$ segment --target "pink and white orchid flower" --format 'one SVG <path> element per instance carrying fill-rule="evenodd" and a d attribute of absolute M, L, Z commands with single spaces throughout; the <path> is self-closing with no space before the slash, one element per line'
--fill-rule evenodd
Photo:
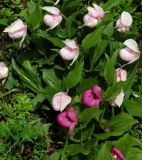
<path fill-rule="evenodd" d="M 118 82 L 122 81 L 126 81 L 127 77 L 127 71 L 121 68 L 117 68 L 116 71 L 116 81 Z"/>
<path fill-rule="evenodd" d="M 21 19 L 17 19 L 16 21 L 6 28 L 5 29 L 3 32 L 7 32 L 10 38 L 15 39 L 21 39 L 22 37 L 21 43 L 20 41 L 20 45 L 21 45 L 25 38 L 27 34 L 27 26 Z"/>
<path fill-rule="evenodd" d="M 129 31 L 129 30 L 131 26 L 133 21 L 132 18 L 131 14 L 127 12 L 123 11 L 120 18 L 117 20 L 116 25 L 118 31 L 121 32 L 125 32 Z"/>
<path fill-rule="evenodd" d="M 41 8 L 49 13 L 50 14 L 45 15 L 44 18 L 44 23 L 50 28 L 48 29 L 53 29 L 54 28 L 61 23 L 62 19 L 62 17 L 59 9 L 55 7 L 51 6 L 46 6 Z"/>
<path fill-rule="evenodd" d="M 128 64 L 132 63 L 137 60 L 140 56 L 140 53 L 138 45 L 136 41 L 132 39 L 129 39 L 127 40 L 123 43 L 126 47 L 120 50 L 119 55 L 122 60 L 128 62 Z"/>
<path fill-rule="evenodd" d="M 93 7 L 87 7 L 88 13 L 84 16 L 83 21 L 84 21 L 84 25 L 90 27 L 91 28 L 97 26 L 99 22 L 103 19 L 104 15 L 104 11 L 103 8 L 102 8 L 96 4 L 93 3 Z"/>
<path fill-rule="evenodd" d="M 9 70 L 7 66 L 6 66 L 4 62 L 0 62 L 0 80 L 4 80 L 1 82 L 4 83 L 6 78 L 7 76 L 8 78 Z"/>
<path fill-rule="evenodd" d="M 69 95 L 68 96 L 66 92 L 59 92 L 55 94 L 52 99 L 52 106 L 55 111 L 61 111 L 62 112 L 67 106 L 71 101 L 72 99 Z"/>
<path fill-rule="evenodd" d="M 67 110 L 67 111 L 59 113 L 57 117 L 57 120 L 58 124 L 59 124 L 63 127 L 68 129 L 68 134 L 70 135 L 73 131 L 78 122 L 78 117 L 76 112 L 74 108 L 73 107 L 69 107 Z"/>
<path fill-rule="evenodd" d="M 119 108 L 122 104 L 124 99 L 125 94 L 123 90 L 121 90 L 121 92 L 117 95 L 115 99 L 114 99 L 109 102 L 112 107 L 117 107 L 118 106 Z"/>
<path fill-rule="evenodd" d="M 64 43 L 66 46 L 60 50 L 60 53 L 59 53 L 62 58 L 63 59 L 69 61 L 67 60 L 72 60 L 71 65 L 70 63 L 70 67 L 77 59 L 79 54 L 79 48 L 76 43 L 75 40 L 66 39 L 64 42 Z"/>

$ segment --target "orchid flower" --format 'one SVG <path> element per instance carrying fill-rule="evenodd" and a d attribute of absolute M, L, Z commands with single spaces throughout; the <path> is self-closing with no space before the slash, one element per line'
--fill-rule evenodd
<path fill-rule="evenodd" d="M 71 65 L 70 63 L 70 67 L 77 59 L 79 54 L 79 48 L 76 43 L 75 40 L 66 39 L 64 42 L 64 43 L 66 46 L 60 50 L 60 53 L 59 53 L 62 58 L 63 59 L 69 61 L 67 60 L 72 60 Z"/>
<path fill-rule="evenodd" d="M 0 80 L 1 80 L 5 79 L 8 75 L 9 71 L 8 67 L 6 66 L 4 62 L 0 62 Z"/>
<path fill-rule="evenodd" d="M 103 19 L 104 15 L 104 11 L 101 7 L 96 4 L 93 3 L 93 7 L 87 7 L 88 13 L 86 14 L 85 15 L 83 19 L 84 23 L 84 25 L 90 27 L 91 28 L 97 26 L 99 22 Z"/>
<path fill-rule="evenodd" d="M 118 82 L 122 81 L 126 81 L 127 77 L 127 71 L 121 68 L 117 68 L 116 71 L 116 81 Z"/>
<path fill-rule="evenodd" d="M 52 106 L 55 111 L 61 111 L 62 112 L 67 106 L 71 101 L 72 99 L 69 95 L 68 96 L 66 92 L 59 92 L 55 94 L 52 99 Z"/>
<path fill-rule="evenodd" d="M 24 40 L 27 34 L 27 26 L 21 19 L 17 19 L 16 21 L 6 28 L 5 29 L 3 32 L 7 32 L 10 38 L 14 39 L 12 40 L 17 39 L 21 39 L 22 38 L 21 42 L 20 40 L 20 45 L 21 47 L 22 43 Z"/>
<path fill-rule="evenodd" d="M 102 100 L 102 90 L 98 85 L 94 85 L 91 89 L 88 89 L 84 91 L 82 98 L 82 103 L 87 106 L 90 107 L 99 107 L 100 103 Z"/>
<path fill-rule="evenodd" d="M 124 160 L 125 158 L 123 154 L 119 148 L 117 147 L 113 147 L 111 153 L 114 158 L 114 160 Z"/>
<path fill-rule="evenodd" d="M 112 107 L 116 107 L 116 106 L 120 107 L 122 105 L 124 98 L 125 94 L 123 90 L 123 88 L 120 93 L 115 97 L 117 98 L 115 98 L 109 102 Z"/>
<path fill-rule="evenodd" d="M 116 25 L 118 31 L 121 32 L 125 32 L 129 31 L 129 30 L 131 26 L 133 21 L 132 18 L 131 14 L 127 12 L 123 11 L 120 18 L 117 20 Z"/>
<path fill-rule="evenodd" d="M 58 124 L 59 124 L 63 127 L 68 129 L 68 134 L 70 135 L 73 131 L 78 122 L 78 117 L 76 112 L 74 108 L 73 107 L 69 107 L 67 110 L 67 111 L 59 113 L 57 117 L 57 120 Z"/>
<path fill-rule="evenodd" d="M 127 64 L 129 64 L 135 62 L 138 58 L 139 60 L 140 54 L 140 53 L 138 45 L 136 41 L 132 39 L 129 39 L 127 40 L 123 43 L 126 47 L 120 50 L 119 55 L 122 60 L 128 62 Z"/>
<path fill-rule="evenodd" d="M 41 8 L 49 13 L 48 14 L 44 16 L 44 23 L 50 28 L 48 29 L 53 29 L 54 28 L 61 23 L 62 19 L 62 17 L 59 9 L 55 7 L 50 6 L 46 6 Z"/>

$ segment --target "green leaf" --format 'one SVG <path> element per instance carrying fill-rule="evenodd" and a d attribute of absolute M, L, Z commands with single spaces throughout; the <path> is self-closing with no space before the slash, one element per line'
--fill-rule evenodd
<path fill-rule="evenodd" d="M 90 49 L 91 47 L 95 47 L 95 46 L 100 38 L 102 33 L 104 29 L 104 26 L 101 26 L 96 29 L 96 30 L 89 34 L 83 39 L 82 44 L 81 46 L 86 50 Z"/>
<path fill-rule="evenodd" d="M 91 137 L 93 133 L 95 126 L 93 119 L 92 121 L 90 121 L 88 125 L 85 127 L 80 126 L 80 127 L 75 129 L 74 133 L 72 134 L 70 138 L 72 141 L 78 142 L 82 141 L 81 142 L 89 140 L 91 140 Z"/>
<path fill-rule="evenodd" d="M 37 76 L 36 77 L 34 73 L 28 70 L 25 71 L 24 69 L 20 68 L 16 65 L 16 63 L 14 59 L 12 59 L 12 65 L 14 69 L 18 74 L 21 80 L 23 81 L 24 85 L 36 93 L 40 93 L 42 90 L 42 88 L 40 80 Z"/>
<path fill-rule="evenodd" d="M 91 68 L 93 68 L 93 67 L 98 60 L 102 55 L 103 54 L 105 53 L 105 50 L 108 45 L 108 44 L 113 33 L 113 27 L 114 29 L 113 24 L 113 22 L 109 23 L 105 28 L 101 28 L 104 30 L 100 31 L 103 33 L 100 35 L 98 42 L 97 40 L 97 45 L 94 51 L 94 54 L 92 59 L 91 60 Z"/>
<path fill-rule="evenodd" d="M 76 64 L 74 68 L 74 69 L 70 71 L 64 80 L 63 87 L 64 88 L 71 88 L 76 86 L 81 79 L 82 77 L 82 75 L 84 63 L 83 62 L 79 64 Z"/>
<path fill-rule="evenodd" d="M 116 116 L 106 123 L 106 126 L 111 129 L 111 131 L 104 133 L 96 134 L 96 136 L 95 134 L 96 138 L 101 139 L 106 139 L 112 136 L 119 136 L 121 135 L 130 129 L 136 122 L 129 114 L 123 112 L 121 113 L 120 113 Z"/>
<path fill-rule="evenodd" d="M 142 103 L 139 102 L 135 100 L 131 100 L 125 99 L 123 103 L 123 104 L 125 107 L 127 111 L 130 115 L 135 116 L 142 117 Z"/>
<path fill-rule="evenodd" d="M 96 107 L 92 108 L 87 108 L 82 112 L 80 113 L 79 118 L 80 122 L 82 125 L 82 127 L 86 127 L 87 124 L 93 119 L 94 119 L 98 120 L 103 111 L 103 110 L 98 109 L 100 108 L 94 108 Z"/>
<path fill-rule="evenodd" d="M 127 154 L 131 148 L 131 147 L 136 146 L 140 146 L 141 148 L 142 144 L 141 141 L 138 139 L 128 134 L 126 134 L 123 136 L 118 140 L 114 142 L 113 143 L 114 146 L 116 146 L 121 149 L 121 151 L 125 154 L 123 155 L 127 155 Z"/>
<path fill-rule="evenodd" d="M 125 84 L 125 82 L 122 82 L 121 80 L 121 82 L 113 84 L 112 86 L 108 87 L 104 94 L 104 99 L 108 101 L 108 100 L 112 100 L 114 98 L 120 93 L 121 89 L 123 89 Z"/>
<path fill-rule="evenodd" d="M 76 16 L 77 16 L 81 13 L 83 9 L 80 10 L 68 17 L 65 24 L 68 31 L 69 38 L 70 37 L 74 34 L 73 30 L 77 31 L 75 27 L 73 27 L 73 22 L 75 22 L 75 20 Z"/>
<path fill-rule="evenodd" d="M 56 74 L 54 69 L 46 69 L 42 70 L 42 75 L 43 79 L 46 83 L 48 85 L 53 88 L 58 88 L 60 91 L 61 87 L 62 81 L 58 78 Z"/>
<path fill-rule="evenodd" d="M 106 142 L 99 151 L 97 155 L 98 156 L 93 159 L 96 160 L 113 160 L 112 156 L 111 155 L 111 148 L 112 146 L 110 142 Z"/>
<path fill-rule="evenodd" d="M 126 156 L 126 160 L 142 160 L 142 150 L 138 149 L 140 148 L 132 147 L 129 151 Z"/>
<path fill-rule="evenodd" d="M 107 4 L 106 2 L 103 7 L 104 7 L 105 10 L 109 10 L 114 7 L 118 6 L 122 1 L 123 0 L 114 0 L 116 1 L 112 0 L 109 0 L 108 2 L 107 0 Z"/>
<path fill-rule="evenodd" d="M 80 153 L 84 155 L 88 155 L 90 152 L 92 147 L 96 146 L 96 140 L 94 139 L 91 140 L 83 144 L 71 144 L 67 146 L 66 151 L 68 154 L 74 156 L 72 155 L 76 155 Z"/>
<path fill-rule="evenodd" d="M 39 26 L 39 25 L 42 20 L 42 13 L 40 7 L 40 1 L 38 1 L 38 3 L 31 2 L 28 4 L 28 8 L 29 14 L 27 18 L 26 16 L 27 21 L 32 27 L 34 29 Z"/>
<path fill-rule="evenodd" d="M 108 55 L 106 55 L 107 59 L 107 61 L 105 65 L 104 72 L 104 77 L 107 82 L 108 85 L 110 85 L 114 82 L 115 76 L 115 69 L 113 63 L 112 64 L 111 60 Z"/>
<path fill-rule="evenodd" d="M 39 30 L 35 35 L 38 37 L 41 37 L 48 40 L 49 41 L 55 45 L 53 46 L 56 46 L 60 48 L 64 47 L 64 42 L 63 44 L 62 40 L 57 37 L 55 37 L 48 35 L 46 31 Z"/>

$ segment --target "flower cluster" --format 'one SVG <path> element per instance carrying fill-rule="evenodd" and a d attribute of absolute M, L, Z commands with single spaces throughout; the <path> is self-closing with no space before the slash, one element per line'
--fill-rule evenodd
<path fill-rule="evenodd" d="M 72 98 L 65 92 L 59 92 L 54 95 L 52 99 L 52 106 L 55 111 L 60 111 L 57 117 L 57 122 L 63 127 L 68 129 L 68 133 L 71 134 L 78 122 L 78 117 L 74 107 L 69 106 L 66 110 L 66 108 L 71 102 Z M 126 62 L 126 64 L 120 68 L 116 68 L 116 82 L 125 81 L 127 80 L 127 71 L 122 68 L 126 65 L 134 62 L 140 57 L 140 53 L 137 42 L 132 39 L 128 39 L 123 43 L 125 46 L 125 48 L 122 48 L 119 53 L 119 56 L 121 60 Z M 98 26 L 102 22 L 105 15 L 105 12 L 102 7 L 98 6 L 98 5 L 93 3 L 93 7 L 88 5 L 87 10 L 87 14 L 85 14 L 83 18 L 84 26 L 92 28 Z M 82 96 L 82 104 L 88 107 L 99 107 L 102 101 L 102 90 L 100 86 L 94 84 L 91 88 L 85 90 Z M 72 61 L 70 66 L 76 61 L 79 55 L 80 50 L 77 42 L 73 39 L 67 39 L 62 42 L 66 45 L 60 49 L 59 54 L 62 59 L 68 61 Z M 49 30 L 53 29 L 62 23 L 63 17 L 60 10 L 54 6 L 45 6 L 41 8 L 47 12 L 44 17 L 43 20 L 48 29 Z M 18 19 L 3 31 L 8 33 L 9 37 L 13 39 L 22 39 L 21 41 L 22 43 L 27 34 L 27 25 L 20 19 Z M 123 11 L 119 19 L 117 20 L 116 25 L 117 31 L 122 32 L 128 32 L 132 25 L 133 20 L 131 14 L 125 11 Z M 122 88 L 120 93 L 113 99 L 110 100 L 109 104 L 112 106 L 118 106 L 120 107 L 123 101 L 125 94 Z M 0 64 L 0 79 L 5 79 L 8 75 L 8 69 L 2 61 Z M 118 154 L 118 149 L 114 148 L 111 153 L 115 156 L 117 155 L 121 158 L 116 158 L 117 160 L 124 159 Z M 55 1 L 55 5 L 59 3 L 60 0 Z"/>

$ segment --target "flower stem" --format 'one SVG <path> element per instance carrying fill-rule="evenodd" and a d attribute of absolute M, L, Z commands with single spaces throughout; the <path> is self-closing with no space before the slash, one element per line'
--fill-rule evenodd
<path fill-rule="evenodd" d="M 66 152 L 66 147 L 68 143 L 68 137 L 69 139 L 68 133 L 67 135 L 64 147 L 62 152 L 62 156 L 61 160 L 64 160 L 65 150 Z"/>

